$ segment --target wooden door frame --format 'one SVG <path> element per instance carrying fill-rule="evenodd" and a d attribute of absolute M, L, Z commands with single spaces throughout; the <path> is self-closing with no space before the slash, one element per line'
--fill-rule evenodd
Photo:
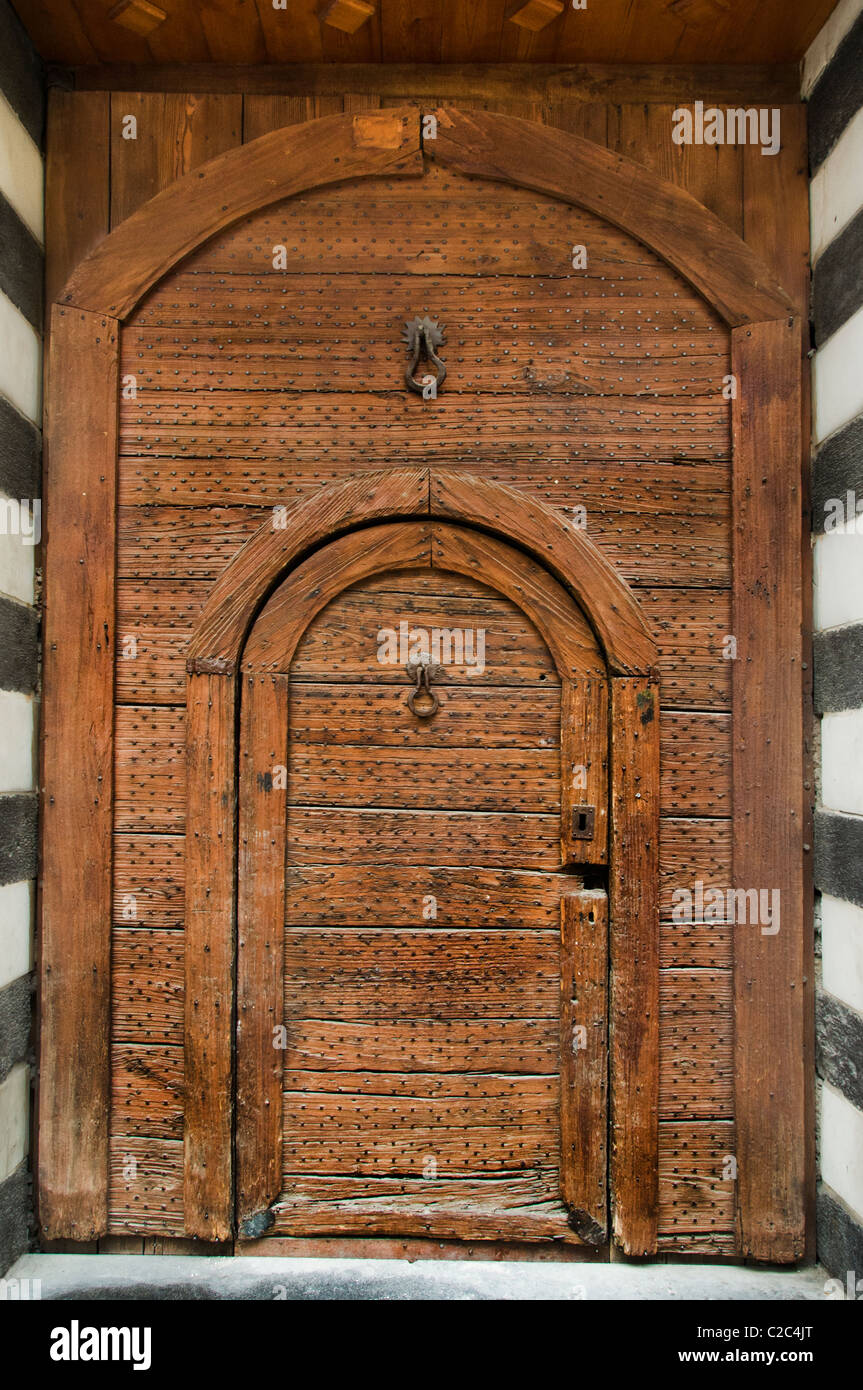
<path fill-rule="evenodd" d="M 439 108 L 433 138 L 423 137 L 420 109 L 399 108 L 329 117 L 280 130 L 220 156 L 161 192 L 114 230 L 75 270 L 52 311 L 46 418 L 46 581 L 41 763 L 40 1057 L 38 1151 L 39 1218 L 45 1236 L 90 1241 L 107 1231 L 113 793 L 114 595 L 120 325 L 156 281 L 214 233 L 257 209 L 312 188 L 359 177 L 418 177 L 426 156 L 470 175 L 530 188 L 588 209 L 641 241 L 686 278 L 731 327 L 733 375 L 733 631 L 739 647 L 733 671 L 733 887 L 778 886 L 784 901 L 779 935 L 735 930 L 735 1071 L 738 1253 L 760 1259 L 791 1260 L 804 1254 L 806 1165 L 807 1027 L 811 947 L 805 930 L 803 721 L 802 478 L 802 326 L 792 302 L 749 246 L 684 190 L 590 141 L 514 117 Z M 651 1191 L 622 1193 L 616 1235 L 626 1250 L 655 1249 L 656 1204 Z M 225 1210 L 209 1206 L 208 1183 L 195 1181 L 190 1228 L 203 1235 L 228 1234 Z M 617 671 L 618 713 L 637 704 L 645 676 Z M 629 1139 L 639 1151 L 649 1140 L 637 1115 L 648 1109 L 633 1078 Z M 417 488 L 419 475 L 392 474 L 378 488 L 382 504 L 391 484 Z M 631 1009 L 616 1020 L 615 1037 L 624 1039 L 634 1022 Z M 619 1160 L 635 1185 L 632 1157 L 622 1140 Z M 205 1029 L 225 1023 L 217 1007 Z"/>
<path fill-rule="evenodd" d="M 205 1239 L 227 1239 L 233 1228 L 232 1131 L 233 1009 L 235 937 L 234 901 L 237 779 L 233 732 L 238 722 L 241 654 L 253 621 L 271 592 L 305 556 L 357 528 L 409 518 L 460 522 L 520 546 L 571 593 L 593 627 L 606 662 L 611 688 L 609 872 L 611 1157 L 610 1176 L 614 1237 L 631 1254 L 646 1254 L 656 1248 L 658 1192 L 658 985 L 659 708 L 656 646 L 631 590 L 582 529 L 574 529 L 559 511 L 521 491 L 446 469 L 416 468 L 354 475 L 348 482 L 323 489 L 261 525 L 222 573 L 204 608 L 187 655 L 186 978 L 184 1188 L 186 1231 Z"/>
<path fill-rule="evenodd" d="M 283 1191 L 283 1099 L 285 1055 L 273 1047 L 273 1027 L 282 1019 L 285 986 L 284 961 L 290 812 L 267 770 L 290 764 L 290 670 L 298 645 L 318 615 L 349 588 L 385 573 L 455 574 L 478 581 L 519 608 L 547 646 L 559 680 L 560 870 L 608 863 L 609 689 L 607 664 L 597 638 L 567 590 L 525 552 L 489 534 L 420 513 L 419 519 L 386 521 L 329 537 L 288 571 L 258 609 L 243 648 L 233 697 L 239 706 L 239 755 L 237 759 L 236 1018 L 234 1173 L 234 1224 L 240 1239 L 258 1239 L 272 1230 L 275 1207 Z M 560 901 L 560 1202 L 567 1210 L 568 1237 L 593 1246 L 606 1243 L 608 1233 L 607 1110 L 608 1070 L 608 900 L 605 891 L 586 891 L 575 878 Z M 439 1208 L 423 1213 L 419 1235 L 471 1237 L 470 1222 L 462 1214 Z M 578 763 L 588 774 L 574 798 L 595 808 L 596 832 L 592 840 L 574 839 L 572 769 Z M 364 1234 L 405 1236 L 405 1212 L 368 1213 L 354 1228 Z M 500 1212 L 500 1239 L 520 1239 L 524 1218 Z M 191 1015 L 185 1046 L 199 1072 L 202 1061 Z M 586 1049 L 573 1052 L 576 992 L 578 1022 L 592 1042 Z M 257 560 L 271 543 L 272 531 L 266 527 Z M 211 1101 L 197 1121 L 212 1125 Z M 212 919 L 213 932 L 225 932 L 227 924 Z M 652 769 L 658 769 L 658 750 L 654 740 Z M 201 1086 L 212 1085 L 212 1077 L 201 1075 Z M 640 1155 L 648 1167 L 654 1154 Z"/>

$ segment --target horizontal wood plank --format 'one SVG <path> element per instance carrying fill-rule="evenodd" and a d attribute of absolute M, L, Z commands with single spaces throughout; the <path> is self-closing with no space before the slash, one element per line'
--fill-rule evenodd
<path fill-rule="evenodd" d="M 352 926 L 393 927 L 430 926 L 429 914 L 433 912 L 436 927 L 485 928 L 518 926 L 523 929 L 554 930 L 558 929 L 560 895 L 577 890 L 581 884 L 578 875 L 542 873 L 511 869 L 447 869 L 437 866 L 389 865 L 347 866 L 338 864 L 323 868 L 288 868 L 286 879 L 286 924 L 290 927 L 333 927 Z"/>
<path fill-rule="evenodd" d="M 405 1022 L 473 1018 L 533 1019 L 558 1016 L 560 977 L 558 932 L 550 931 L 521 931 L 511 928 L 489 932 L 465 928 L 455 932 L 436 927 L 403 931 L 395 928 L 378 931 L 287 929 L 284 950 L 285 973 L 284 1000 L 289 1062 L 293 1021 L 311 1018 L 378 1021 L 396 1017 Z"/>

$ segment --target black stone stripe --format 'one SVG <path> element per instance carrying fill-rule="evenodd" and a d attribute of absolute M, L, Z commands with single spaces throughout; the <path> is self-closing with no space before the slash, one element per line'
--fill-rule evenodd
<path fill-rule="evenodd" d="M 27 1059 L 31 1048 L 32 1014 L 32 976 L 28 973 L 0 989 L 0 1084 L 15 1065 Z"/>
<path fill-rule="evenodd" d="M 857 1108 L 863 1110 L 863 1017 L 826 991 L 819 991 L 816 1002 L 816 1068 L 819 1075 L 841 1093 Z"/>
<path fill-rule="evenodd" d="M 43 261 L 41 248 L 33 235 L 4 196 L 0 192 L 0 288 L 41 335 L 43 308 Z"/>
<path fill-rule="evenodd" d="M 30 1229 L 34 1223 L 32 1208 L 32 1184 L 27 1165 L 26 1159 L 0 1185 L 0 1274 L 1 1276 L 30 1245 Z"/>
<path fill-rule="evenodd" d="M 815 817 L 815 885 L 821 891 L 863 907 L 863 818 L 855 817 L 817 809 Z"/>
<path fill-rule="evenodd" d="M 817 1197 L 817 1258 L 831 1274 L 845 1285 L 847 1275 L 850 1270 L 854 1280 L 863 1279 L 863 1225 L 846 1204 L 826 1184 L 820 1184 Z"/>
<path fill-rule="evenodd" d="M 38 669 L 38 620 L 35 611 L 31 608 L 0 595 L 0 690 L 30 693 L 35 689 Z"/>
<path fill-rule="evenodd" d="M 0 493 L 9 498 L 31 500 L 40 496 L 41 460 L 41 432 L 9 402 L 0 394 Z"/>
<path fill-rule="evenodd" d="M 834 239 L 820 257 L 815 268 L 813 280 L 813 315 L 816 343 L 819 347 L 853 315 L 863 303 L 863 207 L 852 220 Z"/>
<path fill-rule="evenodd" d="M 827 505 L 833 499 L 840 499 L 844 504 L 848 490 L 854 492 L 858 500 L 863 500 L 863 416 L 859 416 L 829 438 L 818 450 L 813 463 L 812 476 L 812 515 L 814 532 L 823 532 L 828 514 Z"/>
<path fill-rule="evenodd" d="M 863 708 L 863 623 L 814 634 L 814 692 L 815 708 L 819 714 Z"/>
<path fill-rule="evenodd" d="M 810 95 L 808 116 L 810 165 L 813 173 L 819 168 L 863 103 L 863 13 L 850 29 L 822 74 Z"/>
<path fill-rule="evenodd" d="M 44 68 L 30 40 L 8 0 L 0 0 L 0 90 L 37 145 L 42 149 L 44 129 Z"/>
<path fill-rule="evenodd" d="M 35 877 L 37 865 L 37 826 L 38 810 L 36 792 L 0 795 L 0 885 L 31 879 Z M 74 827 L 70 827 L 70 834 L 74 834 Z"/>

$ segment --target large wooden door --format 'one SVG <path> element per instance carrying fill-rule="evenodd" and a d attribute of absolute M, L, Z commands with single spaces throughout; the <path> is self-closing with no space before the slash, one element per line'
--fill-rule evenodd
<path fill-rule="evenodd" d="M 606 1231 L 606 893 L 606 698 L 604 669 L 591 629 L 575 603 L 543 569 L 512 549 L 468 529 L 428 524 L 390 524 L 347 536 L 314 555 L 275 592 L 254 625 L 243 664 L 240 766 L 238 1113 L 238 1203 L 241 1235 L 387 1234 L 603 1242 Z"/>

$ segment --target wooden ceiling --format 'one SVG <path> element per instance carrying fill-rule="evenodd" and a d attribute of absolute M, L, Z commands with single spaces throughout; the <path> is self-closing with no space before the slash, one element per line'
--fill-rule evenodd
<path fill-rule="evenodd" d="M 506 18 L 514 0 L 373 0 L 374 14 L 351 35 L 316 17 L 322 0 L 285 0 L 285 9 L 274 9 L 273 0 L 156 0 L 141 6 L 141 13 L 166 14 L 146 36 L 109 17 L 118 0 L 11 0 L 44 60 L 74 67 L 124 63 L 140 65 L 195 63 L 244 64 L 332 62 L 451 63 L 545 62 L 563 64 L 605 63 L 662 64 L 781 64 L 800 60 L 837 0 L 587 0 L 585 9 L 576 9 L 566 0 L 562 12 L 535 33 Z"/>

